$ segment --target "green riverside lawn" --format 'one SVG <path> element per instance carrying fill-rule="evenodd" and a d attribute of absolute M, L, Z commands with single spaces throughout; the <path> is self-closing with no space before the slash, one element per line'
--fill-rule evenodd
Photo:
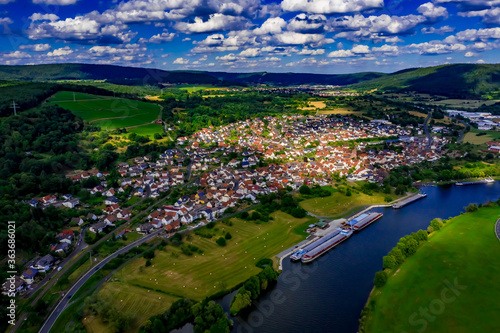
<path fill-rule="evenodd" d="M 495 224 L 500 215 L 500 207 L 496 206 L 478 209 L 475 213 L 467 213 L 452 219 L 439 231 L 431 235 L 428 241 L 391 276 L 384 287 L 374 290 L 368 304 L 370 311 L 366 319 L 365 332 L 375 333 L 398 332 L 498 332 L 500 328 L 499 314 L 500 310 L 500 242 L 494 232 Z M 457 283 L 459 288 L 448 288 Z"/>
<path fill-rule="evenodd" d="M 198 236 L 191 232 L 183 240 L 184 244 L 198 246 L 204 254 L 195 253 L 190 256 L 183 254 L 180 248 L 169 245 L 162 251 L 156 250 L 151 266 L 145 267 L 146 259 L 139 258 L 122 268 L 103 286 L 99 293 L 102 298 L 113 302 L 117 310 L 125 314 L 132 321 L 126 332 L 137 332 L 138 328 L 151 316 L 164 312 L 178 299 L 186 297 L 199 301 L 218 292 L 231 288 L 263 270 L 255 265 L 260 259 L 273 258 L 277 268 L 276 255 L 306 238 L 307 234 L 303 232 L 309 224 L 317 222 L 315 218 L 309 217 L 298 219 L 277 210 L 271 215 L 275 220 L 258 224 L 253 221 L 245 221 L 235 218 L 230 219 L 232 226 L 219 222 L 213 230 L 214 237 L 210 239 Z M 89 332 L 105 332 L 106 326 L 97 318 L 89 316 L 84 323 Z M 229 231 L 232 236 L 224 247 L 217 245 L 215 241 Z"/>

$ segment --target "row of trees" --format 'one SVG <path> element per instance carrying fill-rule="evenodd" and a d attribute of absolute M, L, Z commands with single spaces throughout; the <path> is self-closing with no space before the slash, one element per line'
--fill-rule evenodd
<path fill-rule="evenodd" d="M 310 187 L 306 185 L 302 185 L 299 189 L 299 193 L 302 195 L 307 196 L 311 198 L 318 197 L 327 197 L 332 195 L 333 194 L 329 191 L 320 187 L 319 185 L 315 185 L 312 187 Z"/>
<path fill-rule="evenodd" d="M 201 302 L 196 302 L 189 299 L 182 299 L 172 304 L 169 310 L 162 314 L 151 317 L 140 329 L 139 333 L 166 333 L 183 326 L 187 323 L 193 323 L 195 333 L 215 332 L 220 333 L 229 333 L 233 323 L 227 316 L 222 307 L 213 301 L 205 300 Z"/>
<path fill-rule="evenodd" d="M 389 255 L 383 257 L 383 270 L 378 272 L 375 274 L 374 283 L 375 287 L 380 288 L 385 285 L 389 276 L 388 271 L 396 269 L 404 263 L 407 258 L 415 254 L 419 247 L 428 240 L 428 235 L 436 231 L 439 231 L 448 220 L 435 219 L 431 221 L 427 231 L 420 230 L 409 235 L 402 237 L 397 244 L 388 254 Z M 465 207 L 467 211 L 473 211 L 477 210 L 477 205 L 473 204 Z"/>
<path fill-rule="evenodd" d="M 278 274 L 273 268 L 272 264 L 266 266 L 260 273 L 247 279 L 236 295 L 234 297 L 231 303 L 230 310 L 231 315 L 236 315 L 242 310 L 251 306 L 253 301 L 258 298 L 262 291 L 266 290 L 271 284 L 277 280 Z"/>

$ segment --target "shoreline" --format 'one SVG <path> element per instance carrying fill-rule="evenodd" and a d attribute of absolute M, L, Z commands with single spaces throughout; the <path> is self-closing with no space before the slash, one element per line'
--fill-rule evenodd
<path fill-rule="evenodd" d="M 414 196 L 418 195 L 419 191 L 415 193 L 411 193 L 404 196 L 388 203 L 384 204 L 376 204 L 368 206 L 362 206 L 356 209 L 351 213 L 347 212 L 345 217 L 337 218 L 327 222 L 329 225 L 333 222 L 338 222 L 342 220 L 346 221 L 351 218 L 351 219 L 360 215 L 374 208 L 386 208 L 391 207 L 401 201 L 403 201 Z M 279 259 L 279 271 L 282 271 L 282 264 L 283 260 L 292 254 L 297 248 L 301 246 L 305 246 L 311 243 L 320 237 L 325 235 L 312 235 L 310 236 L 314 236 L 311 240 L 305 243 L 304 244 L 305 240 L 296 244 L 292 247 L 287 250 L 285 254 L 281 255 L 284 252 L 282 252 L 275 256 Z M 317 216 L 308 212 L 308 215 L 318 218 L 328 219 L 327 217 L 323 217 Z M 326 229 L 330 229 L 330 225 L 329 227 Z"/>
<path fill-rule="evenodd" d="M 375 301 L 372 297 L 380 297 L 380 294 L 385 293 L 383 287 L 379 287 L 373 286 L 368 295 L 359 318 L 358 332 L 366 332 L 366 326 L 368 315 L 374 313 L 375 306 L 374 308 Z M 419 246 L 416 251 L 412 256 L 417 255 L 421 251 L 423 247 L 428 246 L 433 237 L 441 233 L 449 227 L 455 225 L 457 223 L 465 223 L 461 220 L 466 214 L 470 216 L 475 214 L 479 211 L 474 211 L 472 212 L 468 212 L 451 217 L 442 224 L 440 229 L 432 231 L 428 236 L 428 240 Z M 382 270 L 388 270 L 388 281 L 400 271 L 410 258 L 409 255 L 399 266 L 391 269 L 386 268 Z M 493 231 L 500 242 L 500 218 L 498 218 L 494 224 L 494 229 Z M 498 202 L 493 204 L 478 209 L 498 209 Z M 370 302 L 374 302 L 370 309 Z M 378 290 L 379 294 L 375 294 Z M 369 319 L 373 320 L 373 316 Z"/>

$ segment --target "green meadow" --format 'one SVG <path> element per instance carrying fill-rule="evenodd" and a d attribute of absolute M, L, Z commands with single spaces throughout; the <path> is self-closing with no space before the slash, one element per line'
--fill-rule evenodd
<path fill-rule="evenodd" d="M 162 125 L 154 124 L 148 124 L 140 126 L 136 127 L 130 128 L 129 127 L 128 132 L 133 133 L 135 133 L 142 136 L 150 136 L 152 139 L 155 133 L 163 133 L 163 129 Z"/>
<path fill-rule="evenodd" d="M 376 192 L 371 195 L 353 191 L 351 196 L 347 196 L 343 193 L 336 191 L 330 196 L 321 198 L 321 197 L 304 200 L 299 203 L 300 206 L 307 211 L 318 216 L 324 216 L 333 217 L 343 215 L 344 213 L 348 213 L 367 205 L 382 204 L 386 203 L 385 200 L 386 194 Z"/>
<path fill-rule="evenodd" d="M 102 129 L 107 130 L 150 124 L 157 119 L 161 108 L 155 104 L 121 98 L 117 98 L 106 96 L 101 96 L 63 91 L 57 93 L 47 101 L 48 103 L 57 105 L 70 111 L 84 120 L 99 125 Z"/>
<path fill-rule="evenodd" d="M 144 258 L 137 259 L 121 269 L 99 290 L 99 295 L 108 300 L 114 300 L 117 309 L 126 313 L 133 321 L 129 331 L 134 332 L 151 316 L 165 311 L 177 299 L 185 297 L 200 301 L 206 297 L 235 286 L 261 271 L 255 264 L 261 259 L 272 257 L 277 264 L 276 255 L 304 239 L 307 235 L 302 231 L 317 220 L 310 217 L 298 219 L 282 212 L 276 212 L 272 214 L 274 221 L 258 223 L 234 218 L 228 223 L 218 223 L 214 229 L 208 229 L 215 235 L 211 238 L 205 238 L 191 233 L 182 240 L 185 245 L 193 245 L 202 250 L 202 254 L 195 252 L 190 256 L 183 253 L 180 248 L 170 245 L 163 250 L 157 250 L 150 266 L 146 268 Z M 227 241 L 227 245 L 222 247 L 216 244 L 216 240 L 228 232 L 233 237 Z"/>
<path fill-rule="evenodd" d="M 396 271 L 390 274 L 386 285 L 379 289 L 374 289 L 368 303 L 368 313 L 364 332 L 370 333 L 403 332 L 472 332 L 498 332 L 500 324 L 496 319 L 500 310 L 500 264 L 500 242 L 494 231 L 495 224 L 500 215 L 500 206 L 483 208 L 473 213 L 467 213 L 452 219 L 439 231 L 432 234 L 428 241 Z"/>

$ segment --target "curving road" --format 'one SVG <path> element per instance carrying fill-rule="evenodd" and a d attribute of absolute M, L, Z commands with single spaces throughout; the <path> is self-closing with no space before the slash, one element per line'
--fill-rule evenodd
<path fill-rule="evenodd" d="M 495 232 L 498 239 L 500 240 L 500 219 L 498 219 L 495 225 Z"/>
<path fill-rule="evenodd" d="M 429 111 L 429 113 L 424 123 L 424 130 L 426 135 L 428 139 L 428 147 L 430 147 L 432 145 L 433 141 L 432 137 L 429 132 L 428 128 L 428 124 L 432 116 L 432 111 Z"/>
<path fill-rule="evenodd" d="M 59 316 L 64 310 L 67 306 L 71 299 L 71 298 L 85 283 L 91 277 L 101 268 L 106 264 L 119 255 L 129 251 L 134 247 L 138 246 L 147 241 L 157 236 L 164 229 L 160 229 L 126 246 L 102 260 L 97 266 L 93 267 L 78 280 L 71 288 L 67 293 L 65 297 L 61 300 L 52 312 L 42 327 L 39 332 L 42 333 L 48 333 Z"/>

